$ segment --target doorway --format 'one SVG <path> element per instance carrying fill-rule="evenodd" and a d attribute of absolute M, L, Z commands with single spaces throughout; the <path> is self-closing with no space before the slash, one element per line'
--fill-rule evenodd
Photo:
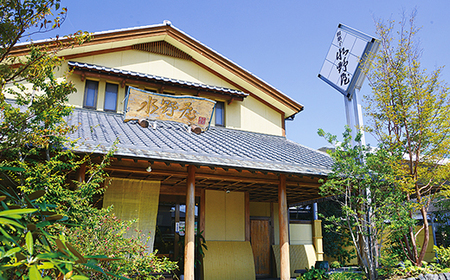
<path fill-rule="evenodd" d="M 250 231 L 251 233 L 251 245 L 252 247 L 255 265 L 255 272 L 257 277 L 269 277 L 271 273 L 271 239 L 270 218 L 260 218 L 256 219 L 252 218 L 250 219 L 251 227 Z"/>
<path fill-rule="evenodd" d="M 158 251 L 157 256 L 166 257 L 173 261 L 177 261 L 182 273 L 184 257 L 184 241 L 186 209 L 186 196 L 166 195 L 160 195 L 156 226 L 156 232 L 155 236 L 154 249 Z M 197 235 L 199 201 L 200 199 L 196 197 L 195 214 L 195 231 Z"/>

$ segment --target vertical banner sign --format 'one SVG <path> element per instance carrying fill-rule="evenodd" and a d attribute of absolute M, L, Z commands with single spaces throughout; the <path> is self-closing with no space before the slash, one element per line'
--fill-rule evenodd
<path fill-rule="evenodd" d="M 374 53 L 378 50 L 379 42 L 375 39 L 363 33 L 343 25 L 339 23 L 337 30 L 334 35 L 333 40 L 321 70 L 319 76 L 323 80 L 347 97 L 351 95 L 354 89 L 359 89 L 362 85 L 365 75 L 366 62 L 370 60 Z"/>
<path fill-rule="evenodd" d="M 124 115 L 124 122 L 132 120 L 146 119 L 153 120 L 168 120 L 200 127 L 205 132 L 209 127 L 216 102 L 215 101 L 204 98 L 192 96 L 176 96 L 164 94 L 160 94 L 142 90 L 133 87 L 129 87 L 125 101 L 126 111 Z"/>

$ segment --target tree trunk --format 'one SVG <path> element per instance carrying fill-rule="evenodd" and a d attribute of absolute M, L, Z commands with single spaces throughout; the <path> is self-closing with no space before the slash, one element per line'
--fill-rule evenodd
<path fill-rule="evenodd" d="M 424 205 L 423 207 L 422 205 L 421 211 L 423 220 L 424 232 L 424 239 L 420 253 L 418 257 L 418 259 L 417 266 L 421 266 L 425 256 L 426 251 L 428 246 L 429 240 L 429 226 L 427 218 L 427 210 Z"/>

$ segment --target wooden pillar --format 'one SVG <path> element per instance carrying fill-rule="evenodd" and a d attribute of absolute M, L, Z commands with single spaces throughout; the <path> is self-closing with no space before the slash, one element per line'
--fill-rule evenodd
<path fill-rule="evenodd" d="M 77 181 L 80 182 L 80 183 L 85 181 L 86 165 L 86 163 L 82 163 L 84 164 L 81 164 L 79 169 L 77 173 Z"/>
<path fill-rule="evenodd" d="M 251 236 L 250 229 L 251 228 L 250 223 L 250 204 L 249 191 L 245 192 L 245 241 L 250 241 L 251 238 L 249 237 Z"/>
<path fill-rule="evenodd" d="M 206 204 L 205 189 L 202 189 L 201 191 L 200 198 L 199 223 L 199 232 L 202 233 L 203 237 L 205 237 L 205 214 Z"/>
<path fill-rule="evenodd" d="M 188 169 L 187 187 L 186 200 L 186 213 L 185 236 L 185 245 L 184 268 L 184 280 L 194 280 L 194 272 L 195 250 L 195 211 L 195 166 L 189 164 Z"/>
<path fill-rule="evenodd" d="M 286 175 L 282 173 L 279 177 L 278 199 L 279 209 L 279 224 L 280 246 L 280 280 L 290 280 L 290 266 L 289 243 L 289 237 L 288 210 L 286 190 Z"/>
<path fill-rule="evenodd" d="M 177 259 L 179 258 L 179 253 L 180 255 L 179 248 L 179 241 L 180 237 L 179 233 L 175 233 L 174 236 L 174 258 Z M 180 221 L 180 205 L 178 202 L 175 207 L 175 223 L 179 223 Z"/>

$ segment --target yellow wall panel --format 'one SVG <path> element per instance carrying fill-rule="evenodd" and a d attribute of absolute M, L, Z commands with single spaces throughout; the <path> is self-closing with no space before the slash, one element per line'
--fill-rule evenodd
<path fill-rule="evenodd" d="M 281 115 L 277 112 L 254 98 L 248 95 L 241 104 L 241 128 L 245 130 L 250 130 L 256 132 L 271 134 L 276 135 L 282 135 L 282 130 Z"/>
<path fill-rule="evenodd" d="M 268 202 L 250 202 L 250 216 L 269 217 L 271 216 L 270 211 L 270 203 Z"/>
<path fill-rule="evenodd" d="M 245 193 L 241 192 L 232 192 L 228 194 L 224 191 L 206 190 L 205 195 L 205 239 L 208 241 L 245 241 Z"/>
<path fill-rule="evenodd" d="M 279 231 L 279 226 L 278 209 L 278 203 L 273 203 L 273 219 L 274 237 L 274 243 L 275 245 L 279 245 L 280 238 Z"/>
<path fill-rule="evenodd" d="M 226 228 L 225 219 L 225 211 L 226 207 L 225 196 L 225 191 L 218 191 L 206 190 L 205 193 L 205 240 L 225 240 L 225 232 Z"/>
<path fill-rule="evenodd" d="M 74 59 L 77 61 L 126 70 L 151 74 L 164 77 L 168 77 L 176 79 L 202 83 L 211 85 L 215 85 L 228 88 L 234 88 L 233 86 L 217 76 L 211 73 L 205 69 L 190 61 L 172 57 L 135 50 L 129 50 L 127 51 L 108 53 L 94 56 L 90 56 Z"/>
<path fill-rule="evenodd" d="M 291 224 L 289 225 L 290 235 L 290 244 L 293 245 L 304 245 L 309 244 L 309 245 L 313 244 L 312 231 L 312 225 L 310 224 Z"/>
<path fill-rule="evenodd" d="M 242 192 L 231 192 L 229 193 L 225 193 L 226 199 L 226 210 L 225 208 L 226 216 L 225 215 L 226 222 L 226 241 L 245 241 L 245 194 Z"/>
<path fill-rule="evenodd" d="M 252 280 L 256 279 L 254 262 L 252 250 L 250 242 L 246 241 L 239 242 L 233 241 L 207 241 L 208 250 L 205 251 L 205 255 L 203 263 L 204 275 L 204 279 L 211 280 L 233 280 L 237 279 L 242 280 Z"/>
<path fill-rule="evenodd" d="M 429 226 L 429 241 L 427 249 L 425 255 L 424 260 L 428 262 L 430 262 L 435 258 L 435 254 L 433 250 L 434 242 L 434 240 L 432 232 L 432 228 L 433 227 Z M 418 234 L 417 239 L 417 244 L 421 247 L 422 243 L 423 245 L 424 236 L 424 232 L 423 230 Z M 418 225 L 416 228 L 416 230 L 417 232 L 420 228 Z"/>
<path fill-rule="evenodd" d="M 113 178 L 108 188 L 105 192 L 103 205 L 106 207 L 113 205 L 113 211 L 118 218 L 125 220 L 138 219 L 137 221 L 127 235 L 130 236 L 134 233 L 134 229 L 142 232 L 142 234 L 148 234 L 151 238 L 148 244 L 150 253 L 153 249 L 154 237 L 156 229 L 156 219 L 158 210 L 159 200 L 160 182 L 156 182 L 140 180 L 136 180 Z"/>
<path fill-rule="evenodd" d="M 295 277 L 299 274 L 295 274 L 294 271 L 300 269 L 310 268 L 315 265 L 316 259 L 315 253 L 313 245 L 289 245 L 290 259 L 290 271 L 291 277 Z M 272 247 L 275 259 L 277 273 L 277 277 L 280 277 L 280 245 L 273 245 Z"/>

